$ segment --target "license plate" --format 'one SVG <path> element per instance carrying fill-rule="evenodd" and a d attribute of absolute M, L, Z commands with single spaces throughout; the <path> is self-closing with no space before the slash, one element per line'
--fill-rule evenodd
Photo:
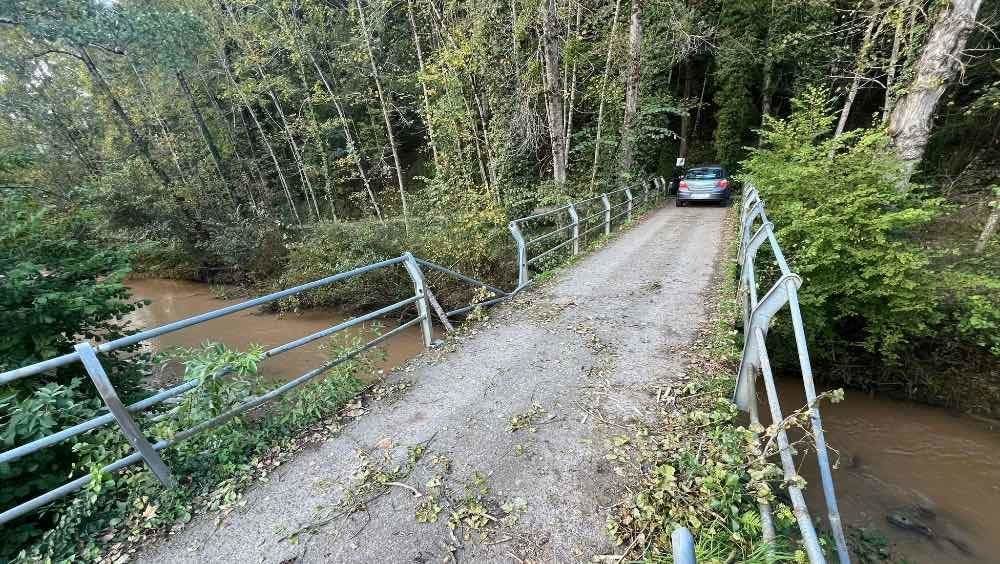
<path fill-rule="evenodd" d="M 704 194 L 706 193 L 699 194 L 695 193 L 697 194 L 692 194 L 693 199 L 710 199 L 714 196 L 711 194 Z"/>

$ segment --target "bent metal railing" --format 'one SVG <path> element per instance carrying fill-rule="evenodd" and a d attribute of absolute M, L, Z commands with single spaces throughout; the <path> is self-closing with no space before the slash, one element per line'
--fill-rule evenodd
<path fill-rule="evenodd" d="M 445 273 L 473 285 L 485 288 L 499 296 L 443 314 L 450 318 L 476 307 L 486 306 L 507 298 L 512 294 L 442 266 L 404 252 L 402 256 L 378 262 L 311 282 L 96 345 L 86 341 L 78 343 L 73 352 L 27 366 L 0 373 L 0 386 L 77 362 L 81 363 L 107 407 L 107 413 L 0 453 L 0 465 L 10 463 L 36 452 L 116 421 L 135 452 L 104 466 L 101 472 L 112 473 L 143 461 L 163 486 L 172 488 L 176 482 L 158 452 L 280 397 L 414 325 L 419 324 L 424 345 L 429 348 L 434 344 L 428 294 L 421 266 Z M 412 280 L 414 295 L 390 305 L 270 349 L 263 354 L 265 360 L 414 304 L 417 308 L 417 316 L 393 329 L 261 395 L 252 398 L 216 416 L 151 444 L 132 416 L 201 386 L 201 379 L 189 380 L 125 407 L 97 355 L 127 347 L 195 325 L 378 270 L 402 265 Z M 92 479 L 92 473 L 70 481 L 56 488 L 0 513 L 0 526 L 85 487 Z M 229 371 L 223 368 L 210 378 L 224 377 Z"/>
<path fill-rule="evenodd" d="M 733 397 L 734 404 L 748 413 L 753 428 L 760 428 L 756 389 L 757 375 L 762 376 L 771 421 L 776 427 L 776 440 L 789 496 L 807 555 L 811 563 L 825 563 L 825 557 L 820 544 L 801 489 L 797 484 L 801 483 L 793 458 L 793 452 L 783 425 L 784 420 L 766 346 L 766 335 L 772 319 L 786 304 L 789 309 L 808 408 L 830 528 L 841 564 L 849 564 L 850 557 L 841 522 L 816 393 L 805 333 L 797 292 L 803 280 L 791 271 L 774 233 L 773 225 L 766 216 L 764 202 L 755 186 L 746 183 L 741 212 L 738 260 L 741 267 L 738 290 L 738 299 L 743 309 L 744 345 Z M 763 296 L 759 296 L 756 264 L 757 252 L 766 241 L 781 275 Z M 680 528 L 672 535 L 675 562 L 694 563 L 693 539 L 686 529 Z M 759 503 L 764 541 L 773 542 L 775 535 L 770 504 Z"/>
<path fill-rule="evenodd" d="M 580 240 L 598 230 L 603 230 L 604 235 L 610 235 L 613 222 L 624 216 L 626 221 L 631 220 L 638 203 L 644 206 L 649 205 L 651 195 L 654 202 L 666 195 L 666 182 L 660 177 L 654 177 L 641 184 L 641 198 L 636 198 L 631 187 L 622 188 L 514 220 L 509 223 L 509 229 L 517 245 L 518 288 L 526 286 L 531 280 L 529 269 L 532 265 L 560 250 L 572 245 L 572 256 L 580 253 Z M 525 225 L 531 222 L 569 220 L 551 230 L 527 239 Z M 531 255 L 532 250 L 547 242 L 537 254 Z M 594 206 L 598 203 L 602 205 L 594 212 Z"/>
<path fill-rule="evenodd" d="M 519 277 L 517 290 L 507 292 L 443 266 L 414 256 L 408 252 L 399 257 L 382 261 L 113 340 L 97 344 L 84 341 L 75 345 L 73 352 L 0 374 L 0 386 L 25 378 L 35 376 L 80 361 L 105 404 L 107 413 L 0 453 L 0 465 L 14 462 L 26 456 L 114 422 L 118 425 L 134 452 L 101 468 L 101 473 L 113 473 L 140 462 L 144 463 L 164 487 L 172 487 L 177 483 L 159 453 L 163 450 L 278 398 L 418 323 L 425 347 L 430 348 L 434 342 L 431 315 L 432 304 L 421 267 L 437 271 L 492 292 L 495 296 L 448 312 L 437 311 L 446 319 L 461 315 L 477 307 L 487 307 L 511 297 L 528 284 L 527 265 L 572 242 L 574 254 L 578 254 L 580 238 L 601 227 L 609 234 L 614 220 L 623 216 L 633 217 L 635 199 L 631 189 L 625 188 L 511 222 L 510 226 L 518 245 Z M 265 393 L 250 399 L 216 416 L 154 443 L 148 440 L 133 416 L 199 387 L 203 380 L 188 380 L 128 406 L 124 405 L 97 355 L 125 348 L 202 323 L 375 271 L 403 265 L 413 284 L 414 295 L 390 305 L 270 349 L 263 353 L 263 359 L 271 358 L 415 304 L 418 316 L 393 329 Z M 556 234 L 572 227 L 573 237 L 531 259 L 526 256 L 528 247 L 549 237 L 551 233 L 526 243 L 517 227 L 524 222 L 561 213 L 570 213 L 571 224 L 555 229 Z M 92 473 L 72 480 L 56 488 L 0 513 L 0 526 L 83 488 L 94 478 Z M 654 201 L 666 193 L 666 183 L 662 178 L 653 178 L 642 189 L 642 204 L 649 204 L 651 193 Z M 603 206 L 599 213 L 578 218 L 576 208 L 599 200 Z M 603 220 L 582 232 L 578 229 L 599 215 Z M 230 370 L 222 369 L 209 377 L 223 378 Z"/>

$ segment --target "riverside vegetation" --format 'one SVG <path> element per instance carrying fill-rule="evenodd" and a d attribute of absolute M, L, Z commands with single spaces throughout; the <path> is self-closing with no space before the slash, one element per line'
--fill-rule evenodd
<path fill-rule="evenodd" d="M 792 3 L 757 0 L 533 0 L 466 2 L 355 0 L 184 0 L 128 1 L 12 0 L 0 7 L 0 370 L 10 369 L 70 350 L 75 338 L 109 338 L 131 330 L 121 322 L 135 307 L 123 282 L 128 274 L 227 281 L 266 291 L 409 251 L 499 285 L 515 278 L 506 222 L 536 208 L 590 196 L 654 174 L 670 175 L 675 157 L 727 164 L 759 186 L 794 269 L 805 278 L 801 297 L 819 375 L 861 389 L 881 389 L 994 417 L 1000 412 L 1000 241 L 1000 70 L 996 33 L 1000 4 L 997 0 L 810 0 Z M 357 389 L 346 366 L 342 375 L 288 400 L 298 415 L 232 423 L 178 451 L 168 462 L 201 472 L 174 500 L 157 497 L 143 473 L 97 478 L 88 492 L 5 528 L 1 558 L 47 554 L 55 560 L 100 552 L 95 535 L 182 520 L 192 501 L 248 467 L 239 447 L 257 454 L 323 417 Z M 0 442 L 5 450 L 91 416 L 101 405 L 78 367 L 0 388 Z M 17 464 L 0 466 L 0 505 L 8 507 L 110 460 L 124 445 L 96 431 Z M 280 305 L 284 308 L 384 303 L 409 285 L 403 277 L 377 275 Z M 183 412 L 209 411 L 256 387 L 252 354 L 210 348 L 188 352 L 192 371 L 233 354 L 243 367 L 239 387 Z M 108 361 L 112 379 L 128 401 L 145 396 L 144 377 L 153 359 L 128 351 Z M 95 490 L 125 481 L 137 495 L 97 496 Z M 442 290 L 441 301 L 458 300 L 457 287 Z M 213 440 L 210 460 L 195 446 Z M 771 338 L 787 337 L 788 328 L 778 323 Z"/>

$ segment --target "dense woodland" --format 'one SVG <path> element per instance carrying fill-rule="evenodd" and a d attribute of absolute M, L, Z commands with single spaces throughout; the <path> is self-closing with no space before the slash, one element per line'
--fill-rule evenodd
<path fill-rule="evenodd" d="M 673 173 L 675 159 L 722 163 L 759 184 L 794 269 L 804 277 L 803 303 L 823 375 L 861 387 L 881 385 L 916 398 L 1000 414 L 1000 242 L 1000 1 L 991 0 L 304 0 L 5 0 L 0 12 L 0 371 L 68 350 L 73 336 L 101 336 L 121 330 L 114 321 L 131 308 L 122 281 L 129 274 L 231 282 L 271 289 L 398 254 L 405 248 L 505 286 L 514 279 L 508 221 L 533 209 Z M 36 437 L 58 422 L 29 423 L 32 405 L 83 407 L 67 374 L 55 377 L 48 397 L 15 386 L 0 402 L 5 447 Z M 296 306 L 382 300 L 374 283 Z M 28 484 L 0 500 L 20 499 L 45 484 Z M 38 532 L 29 527 L 18 542 L 35 542 Z M 10 477 L 32 470 L 0 470 Z"/>

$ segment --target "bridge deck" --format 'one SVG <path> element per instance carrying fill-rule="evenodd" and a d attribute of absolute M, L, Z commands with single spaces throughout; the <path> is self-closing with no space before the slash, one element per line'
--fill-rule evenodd
<path fill-rule="evenodd" d="M 526 560 L 549 562 L 589 561 L 593 555 L 615 553 L 604 530 L 607 508 L 621 498 L 620 486 L 605 459 L 607 441 L 631 420 L 652 418 L 657 390 L 684 371 L 683 359 L 671 349 L 690 340 L 704 315 L 703 294 L 709 283 L 717 256 L 724 210 L 717 207 L 661 208 L 615 241 L 492 313 L 490 320 L 466 335 L 416 359 L 387 378 L 389 383 L 408 381 L 411 385 L 397 401 L 374 400 L 365 414 L 345 424 L 340 434 L 298 455 L 246 494 L 246 505 L 217 522 L 217 515 L 201 516 L 171 538 L 144 551 L 139 560 L 150 562 L 449 562 L 449 545 L 461 544 L 453 556 L 471 562 Z M 371 466 L 405 464 L 409 446 L 427 442 L 427 451 L 408 474 L 397 479 L 425 495 L 416 498 L 406 487 L 394 485 L 360 510 L 288 538 L 289 534 L 334 515 L 345 496 L 357 492 L 364 451 Z M 475 507 L 467 501 L 486 489 L 482 503 L 492 517 L 503 517 L 502 504 L 525 502 L 518 518 L 489 524 L 487 539 L 466 525 L 449 533 L 450 512 Z M 428 500 L 428 482 L 438 477 L 442 485 L 434 503 L 442 507 L 435 523 L 417 522 L 418 506 Z M 522 415 L 525 425 L 511 425 L 511 418 Z"/>

